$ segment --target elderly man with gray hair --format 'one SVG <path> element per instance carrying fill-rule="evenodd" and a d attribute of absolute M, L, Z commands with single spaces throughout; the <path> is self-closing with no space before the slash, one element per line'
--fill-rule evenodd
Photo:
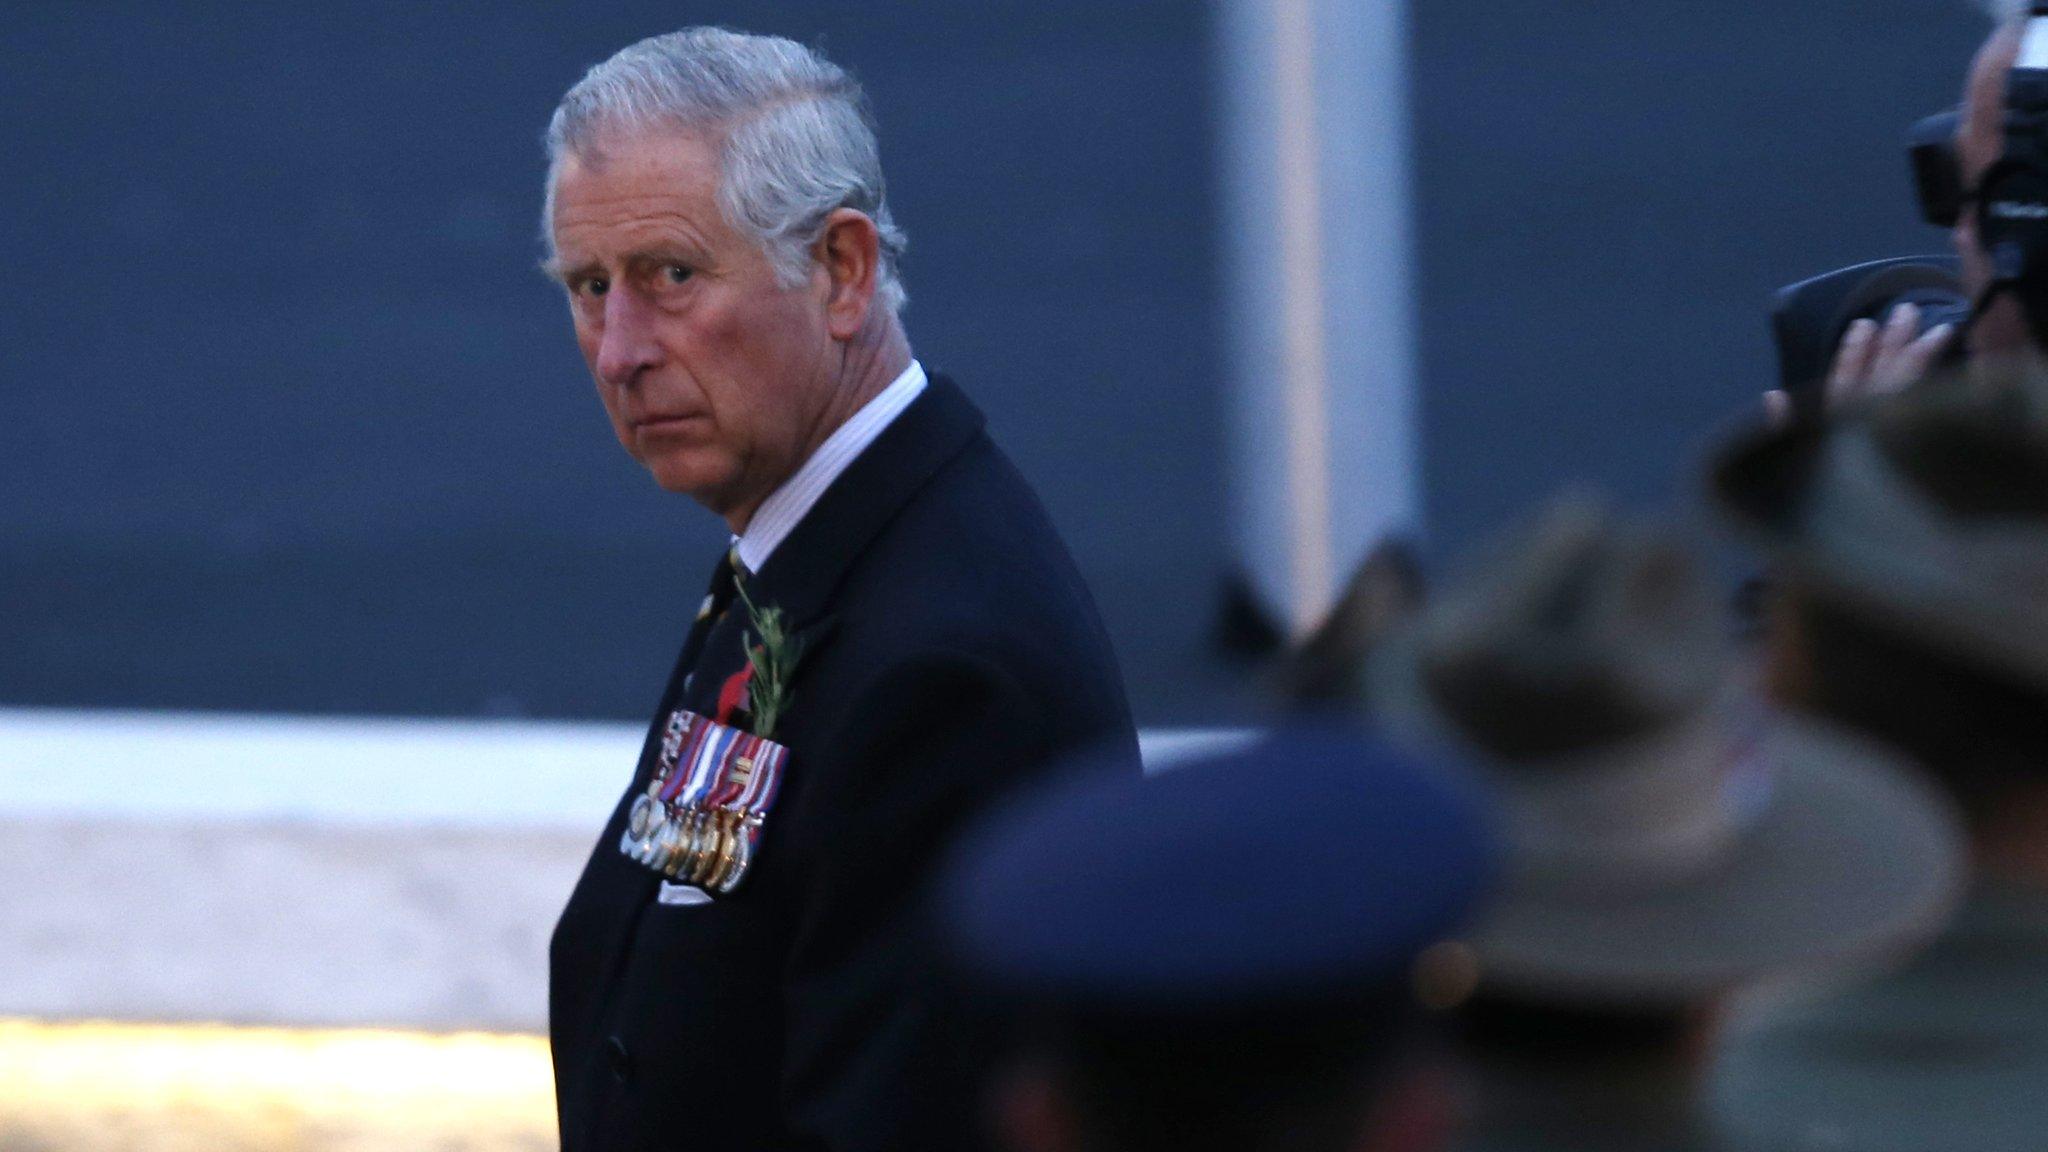
<path fill-rule="evenodd" d="M 698 28 L 641 41 L 594 68 L 564 97 L 548 130 L 547 267 L 565 289 L 577 339 L 617 438 L 663 488 L 687 495 L 723 519 L 734 537 L 701 599 L 678 590 L 678 616 L 694 618 L 633 773 L 557 926 L 551 946 L 550 1017 L 563 1150 L 957 1149 L 974 1146 L 973 1037 L 929 967 L 922 889 L 954 832 L 998 795 L 1077 747 L 1109 744 L 1135 764 L 1136 744 L 1119 672 L 1089 593 L 1030 488 L 985 433 L 981 415 L 956 385 L 917 363 L 900 320 L 902 236 L 889 212 L 873 127 L 860 89 L 842 69 L 789 40 Z"/>

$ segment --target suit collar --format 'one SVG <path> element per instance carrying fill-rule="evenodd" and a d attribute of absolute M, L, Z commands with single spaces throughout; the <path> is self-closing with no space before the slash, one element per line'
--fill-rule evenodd
<path fill-rule="evenodd" d="M 761 571 L 788 533 L 803 520 L 815 502 L 847 466 L 858 457 L 928 386 L 928 378 L 920 363 L 913 358 L 902 372 L 829 435 L 810 457 L 759 506 L 734 548 L 748 571 Z"/>
<path fill-rule="evenodd" d="M 979 436 L 986 422 L 981 412 L 949 378 L 933 374 L 926 388 L 831 484 L 749 583 L 749 594 L 760 606 L 780 606 L 799 630 L 817 620 L 849 568 L 884 527 L 926 482 Z"/>

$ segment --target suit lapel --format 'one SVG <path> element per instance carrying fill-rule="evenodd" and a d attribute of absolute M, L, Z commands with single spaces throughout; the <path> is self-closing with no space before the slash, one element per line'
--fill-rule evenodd
<path fill-rule="evenodd" d="M 744 606 L 736 600 L 729 611 L 706 631 L 697 653 L 693 654 L 691 678 L 677 705 L 706 716 L 714 716 L 720 689 L 725 678 L 740 668 L 744 660 L 744 648 L 747 638 L 747 618 Z"/>
<path fill-rule="evenodd" d="M 756 604 L 780 606 L 806 638 L 820 634 L 821 619 L 843 577 L 868 544 L 932 477 L 977 438 L 986 423 L 982 414 L 948 377 L 932 375 L 925 390 L 832 483 L 747 586 Z"/>

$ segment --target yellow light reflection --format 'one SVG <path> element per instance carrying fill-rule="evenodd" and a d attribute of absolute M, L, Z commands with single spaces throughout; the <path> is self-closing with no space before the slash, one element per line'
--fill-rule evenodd
<path fill-rule="evenodd" d="M 76 1149 L 134 1152 L 405 1152 L 522 1152 L 555 1148 L 552 1077 L 546 1041 L 538 1037 L 468 1033 L 440 1035 L 368 1030 L 316 1030 L 0 1020 L 0 1148 L 55 1152 Z"/>

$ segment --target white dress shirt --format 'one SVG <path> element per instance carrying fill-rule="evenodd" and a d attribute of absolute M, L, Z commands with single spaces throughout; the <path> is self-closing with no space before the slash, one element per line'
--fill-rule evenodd
<path fill-rule="evenodd" d="M 901 374 L 830 435 L 790 478 L 765 499 L 750 521 L 745 532 L 733 541 L 740 561 L 748 572 L 758 573 L 779 546 L 836 479 L 925 389 L 928 377 L 914 358 Z"/>

